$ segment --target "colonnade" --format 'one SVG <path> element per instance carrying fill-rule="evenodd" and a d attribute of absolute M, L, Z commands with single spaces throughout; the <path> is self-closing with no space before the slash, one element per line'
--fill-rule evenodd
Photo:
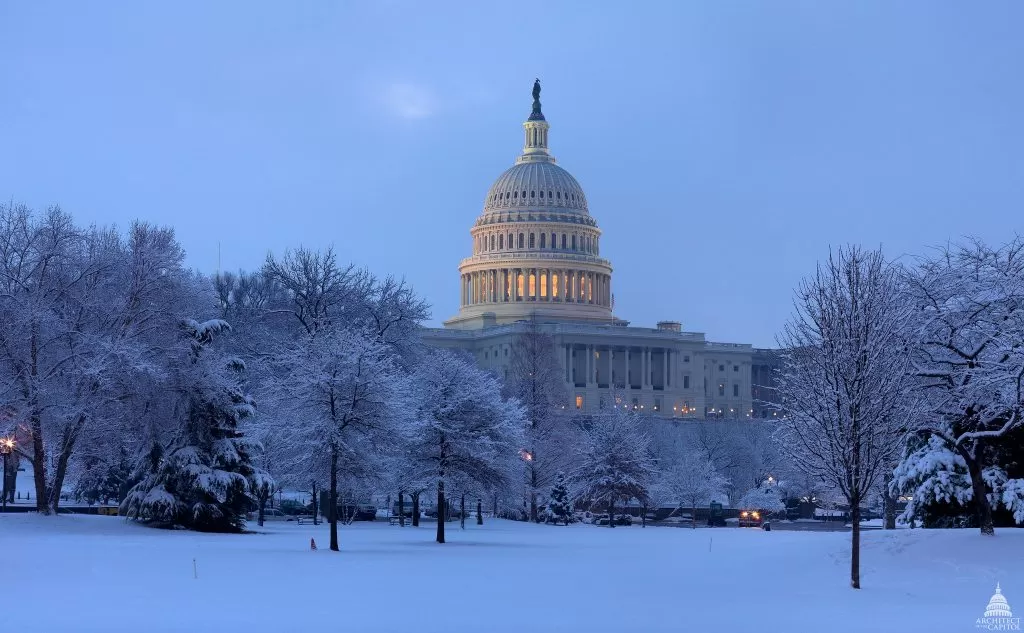
<path fill-rule="evenodd" d="M 466 273 L 461 276 L 461 306 L 524 301 L 581 303 L 609 307 L 611 303 L 610 275 L 585 270 L 554 268 L 499 268 Z"/>

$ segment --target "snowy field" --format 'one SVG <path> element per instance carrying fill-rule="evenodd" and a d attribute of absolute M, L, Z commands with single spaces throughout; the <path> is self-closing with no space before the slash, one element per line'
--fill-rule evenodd
<path fill-rule="evenodd" d="M 450 524 L 448 544 L 434 544 L 434 524 L 415 528 L 361 523 L 341 529 L 342 553 L 327 551 L 327 528 L 280 523 L 247 535 L 207 535 L 146 529 L 112 517 L 9 515 L 0 515 L 5 607 L 0 618 L 0 631 L 211 632 L 371 631 L 584 632 L 680 631 L 951 632 L 973 630 L 998 582 L 1012 608 L 1024 612 L 1024 530 L 1001 530 L 995 538 L 981 538 L 976 531 L 873 530 L 864 534 L 863 591 L 847 589 L 849 535 L 731 528 L 708 529 L 572 526 L 568 528 L 493 521 L 484 526 Z M 320 550 L 309 551 L 309 538 L 315 537 Z"/>

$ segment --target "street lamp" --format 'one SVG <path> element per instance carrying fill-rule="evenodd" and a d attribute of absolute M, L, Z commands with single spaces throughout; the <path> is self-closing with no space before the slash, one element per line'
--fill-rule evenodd
<path fill-rule="evenodd" d="M 8 495 L 8 478 L 7 474 L 8 460 L 8 455 L 12 453 L 15 445 L 14 439 L 10 437 L 0 438 L 0 453 L 3 457 L 2 484 L 2 511 L 6 512 L 7 499 Z"/>

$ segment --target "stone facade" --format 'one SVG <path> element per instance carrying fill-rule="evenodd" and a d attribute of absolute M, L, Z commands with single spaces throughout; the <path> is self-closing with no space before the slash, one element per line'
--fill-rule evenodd
<path fill-rule="evenodd" d="M 471 230 L 472 255 L 459 263 L 461 297 L 459 313 L 440 328 L 427 329 L 423 336 L 430 345 L 464 350 L 474 355 L 482 367 L 506 376 L 516 335 L 535 330 L 551 336 L 571 398 L 565 406 L 593 412 L 611 406 L 629 406 L 664 417 L 693 418 L 717 417 L 740 418 L 755 415 L 753 377 L 755 352 L 750 345 L 710 342 L 700 333 L 683 331 L 679 322 L 660 322 L 656 328 L 633 327 L 613 315 L 612 266 L 600 253 L 601 233 L 588 208 L 582 188 L 569 173 L 557 165 L 548 150 L 549 126 L 536 101 L 533 114 L 524 124 L 525 138 L 522 156 L 492 186 L 485 199 L 484 210 Z"/>

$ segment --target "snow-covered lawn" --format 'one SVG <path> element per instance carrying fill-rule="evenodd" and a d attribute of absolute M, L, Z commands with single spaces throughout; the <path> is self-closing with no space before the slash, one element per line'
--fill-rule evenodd
<path fill-rule="evenodd" d="M 0 515 L 1 631 L 263 632 L 326 631 L 630 632 L 635 631 L 851 631 L 972 631 L 999 581 L 1011 607 L 1024 612 L 1024 530 L 1001 530 L 995 538 L 982 538 L 974 531 L 875 530 L 864 534 L 863 591 L 847 589 L 849 534 L 726 528 L 696 530 L 648 527 L 541 526 L 494 520 L 483 526 L 450 524 L 448 544 L 433 543 L 434 524 L 405 529 L 383 523 L 355 525 L 341 529 L 342 553 L 327 551 L 327 528 L 277 523 L 250 535 L 209 535 L 148 529 L 111 517 L 10 515 Z M 309 551 L 311 536 L 321 549 Z"/>

